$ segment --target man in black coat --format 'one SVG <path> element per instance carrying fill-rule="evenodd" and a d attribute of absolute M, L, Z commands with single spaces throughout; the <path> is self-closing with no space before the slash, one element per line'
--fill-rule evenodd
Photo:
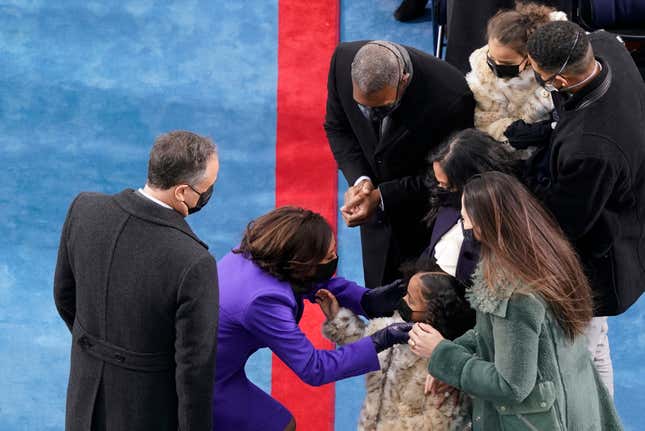
<path fill-rule="evenodd" d="M 105 430 L 109 431 L 194 430 L 210 431 L 212 427 L 211 409 L 215 362 L 218 314 L 218 290 L 216 262 L 203 243 L 193 232 L 183 218 L 204 206 L 211 195 L 219 167 L 216 148 L 210 140 L 192 133 L 180 131 L 169 133 L 158 138 L 150 153 L 147 186 L 136 191 L 129 189 L 115 195 L 82 192 L 71 205 L 62 232 L 54 283 L 54 295 L 58 311 L 72 333 L 71 368 L 67 394 L 66 427 L 67 431 Z"/>
<path fill-rule="evenodd" d="M 327 108 L 324 126 L 334 156 L 350 187 L 345 196 L 345 204 L 341 211 L 348 226 L 361 226 L 361 235 L 365 281 L 369 288 L 387 283 L 399 277 L 398 268 L 403 261 L 418 257 L 429 242 L 429 235 L 423 219 L 427 212 L 429 195 L 424 183 L 424 177 L 427 170 L 426 155 L 450 134 L 473 125 L 474 100 L 463 76 L 452 66 L 432 56 L 413 48 L 385 41 L 360 41 L 340 44 L 333 54 L 329 73 Z"/>
<path fill-rule="evenodd" d="M 596 316 L 610 316 L 624 313 L 639 297 L 645 288 L 645 144 L 645 86 L 630 55 L 615 35 L 602 31 L 587 36 L 583 29 L 571 22 L 557 21 L 542 26 L 530 38 L 528 44 L 529 59 L 538 79 L 553 95 L 557 125 L 552 132 L 550 145 L 538 157 L 538 176 L 531 181 L 533 189 L 551 211 L 575 247 L 588 274 L 594 293 Z M 596 334 L 587 333 L 594 356 L 606 356 L 605 366 L 608 375 L 612 371 L 606 336 L 606 317 L 591 321 Z M 599 338 L 603 349 L 593 345 Z M 607 377 L 599 366 L 600 375 L 607 381 Z"/>

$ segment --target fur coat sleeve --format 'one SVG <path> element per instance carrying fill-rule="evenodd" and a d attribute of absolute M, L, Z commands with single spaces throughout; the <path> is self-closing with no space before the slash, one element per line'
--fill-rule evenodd
<path fill-rule="evenodd" d="M 353 342 L 365 336 L 367 325 L 367 323 L 347 308 L 341 308 L 334 318 L 325 322 L 323 326 L 323 335 L 336 344 L 343 345 Z"/>
<path fill-rule="evenodd" d="M 553 108 L 553 103 L 549 93 L 536 82 L 530 67 L 521 73 L 519 77 L 508 80 L 497 78 L 487 64 L 488 47 L 484 46 L 474 51 L 469 58 L 471 70 L 466 76 L 467 82 L 473 93 L 476 102 L 475 113 L 475 127 L 488 133 L 498 141 L 506 141 L 504 134 L 505 130 L 512 122 L 521 119 L 528 123 L 533 123 L 547 119 Z M 555 11 L 550 14 L 551 21 L 567 20 L 565 12 Z"/>
<path fill-rule="evenodd" d="M 487 56 L 488 50 L 486 46 L 476 49 L 471 55 L 470 60 L 472 70 L 467 74 L 466 79 L 476 100 L 475 117 L 475 126 L 488 133 L 497 140 L 506 141 L 504 134 L 505 130 L 512 122 L 521 119 L 528 123 L 532 123 L 547 119 L 553 109 L 553 103 L 549 93 L 536 82 L 530 69 L 524 71 L 518 77 L 507 80 L 498 78 L 492 72 L 487 64 Z"/>

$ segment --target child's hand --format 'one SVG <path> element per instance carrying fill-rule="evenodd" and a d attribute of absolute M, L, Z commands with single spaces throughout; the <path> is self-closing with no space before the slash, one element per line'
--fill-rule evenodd
<path fill-rule="evenodd" d="M 321 310 L 324 314 L 328 320 L 332 320 L 336 316 L 339 311 L 339 304 L 335 296 L 331 292 L 326 289 L 321 289 L 317 291 L 316 296 L 315 302 L 320 306 Z"/>
<path fill-rule="evenodd" d="M 423 393 L 427 394 L 430 393 L 437 396 L 436 408 L 440 408 L 447 400 L 452 399 L 453 403 L 455 407 L 459 404 L 460 399 L 460 392 L 456 388 L 449 385 L 437 379 L 435 379 L 429 375 L 427 376 L 431 379 L 430 384 L 429 393 L 428 390 L 428 379 L 426 379 L 426 391 Z"/>

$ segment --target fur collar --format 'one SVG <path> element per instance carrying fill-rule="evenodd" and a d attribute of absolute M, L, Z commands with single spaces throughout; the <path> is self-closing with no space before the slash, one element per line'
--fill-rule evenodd
<path fill-rule="evenodd" d="M 488 46 L 484 45 L 471 53 L 469 60 L 471 71 L 466 75 L 466 79 L 473 92 L 482 91 L 490 98 L 500 103 L 506 103 L 508 95 L 512 93 L 525 94 L 536 94 L 540 95 L 547 94 L 539 85 L 535 80 L 532 69 L 529 66 L 517 77 L 509 79 L 500 79 L 491 71 L 487 63 Z M 550 21 L 567 21 L 566 13 L 559 11 L 550 12 Z M 497 89 L 502 91 L 491 91 L 491 89 Z M 551 105 L 549 110 L 554 109 Z"/>
<path fill-rule="evenodd" d="M 496 94 L 488 94 L 488 96 L 500 102 L 506 101 L 506 94 L 512 92 L 530 94 L 540 90 L 539 84 L 536 82 L 532 68 L 528 66 L 521 72 L 519 76 L 508 79 L 498 78 L 489 67 L 487 63 L 488 47 L 486 45 L 472 52 L 469 59 L 471 70 L 466 77 L 467 82 L 472 86 L 490 86 L 501 91 Z"/>
<path fill-rule="evenodd" d="M 505 318 L 509 300 L 512 295 L 520 286 L 519 281 L 501 281 L 491 289 L 483 278 L 482 266 L 481 262 L 477 267 L 472 277 L 473 282 L 472 286 L 466 289 L 465 296 L 475 310 Z"/>

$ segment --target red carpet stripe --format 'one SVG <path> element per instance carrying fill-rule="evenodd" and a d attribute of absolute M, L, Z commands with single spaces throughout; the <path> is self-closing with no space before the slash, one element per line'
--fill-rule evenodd
<path fill-rule="evenodd" d="M 337 208 L 337 167 L 329 148 L 322 126 L 325 110 L 327 73 L 330 59 L 339 37 L 339 0 L 279 0 L 277 115 L 276 182 L 276 206 L 295 205 L 305 207 L 321 213 L 336 230 Z M 306 385 L 281 361 L 274 355 L 272 365 L 272 395 L 286 406 L 294 416 L 299 430 L 316 431 L 332 431 L 334 426 L 334 384 L 316 388 Z M 324 318 L 317 305 L 307 303 L 300 326 L 317 348 L 333 348 L 332 344 L 321 336 L 321 328 Z"/>

